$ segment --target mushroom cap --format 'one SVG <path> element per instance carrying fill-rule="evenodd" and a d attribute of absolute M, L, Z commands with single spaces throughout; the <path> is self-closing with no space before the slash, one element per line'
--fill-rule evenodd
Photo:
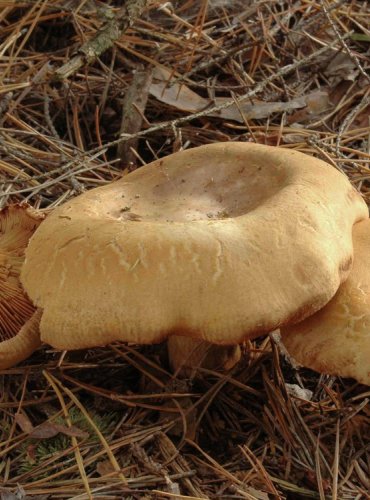
<path fill-rule="evenodd" d="M 26 204 L 13 204 L 0 210 L 0 368 L 6 368 L 28 357 L 40 344 L 40 339 L 36 342 L 34 334 L 30 332 L 30 336 L 24 333 L 18 338 L 19 332 L 35 311 L 35 307 L 25 293 L 20 282 L 20 273 L 24 258 L 25 249 L 31 236 L 44 218 L 42 214 Z"/>
<path fill-rule="evenodd" d="M 354 252 L 354 264 L 348 279 L 342 284 L 333 299 L 322 309 L 298 324 L 281 329 L 282 340 L 288 351 L 298 363 L 319 372 L 355 378 L 362 383 L 370 385 L 370 218 L 355 225 L 353 230 Z"/>
<path fill-rule="evenodd" d="M 197 338 L 220 344 L 233 344 L 265 333 L 290 322 L 299 321 L 322 307 L 332 298 L 342 281 L 346 279 L 352 264 L 352 225 L 369 216 L 363 200 L 344 175 L 324 162 L 295 151 L 247 143 L 217 143 L 179 152 L 145 166 L 108 185 L 91 190 L 55 209 L 31 238 L 22 272 L 22 284 L 35 305 L 43 309 L 40 327 L 42 340 L 59 349 L 73 349 L 103 345 L 116 340 L 155 344 L 174 334 Z"/>

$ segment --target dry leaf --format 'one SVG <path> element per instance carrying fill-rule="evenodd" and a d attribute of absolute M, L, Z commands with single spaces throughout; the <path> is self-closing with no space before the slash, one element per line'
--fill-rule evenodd
<path fill-rule="evenodd" d="M 181 399 L 181 409 L 184 413 L 186 421 L 186 439 L 194 440 L 196 436 L 197 426 L 197 420 L 198 412 L 196 407 L 194 407 L 193 402 L 190 397 L 185 397 Z M 168 434 L 172 436 L 182 436 L 184 432 L 184 424 L 182 420 L 179 420 L 169 429 Z M 160 423 L 168 421 L 168 413 L 165 411 L 159 413 L 159 418 L 158 420 Z"/>
<path fill-rule="evenodd" d="M 286 144 L 291 144 L 304 143 L 306 139 L 310 135 L 307 133 L 303 134 L 295 133 L 287 133 L 282 136 L 282 142 Z"/>
<path fill-rule="evenodd" d="M 327 91 L 323 90 L 319 90 L 308 94 L 305 97 L 305 101 L 308 113 L 312 115 L 316 116 L 326 111 L 331 107 L 331 103 L 329 95 Z"/>
<path fill-rule="evenodd" d="M 87 438 L 89 436 L 88 432 L 84 431 L 73 425 L 69 427 L 66 426 L 61 424 L 53 424 L 56 429 L 61 433 L 71 437 Z"/>
<path fill-rule="evenodd" d="M 17 489 L 13 493 L 12 491 L 5 488 L 1 488 L 0 491 L 0 500 L 22 500 L 28 498 L 22 486 L 18 485 Z"/>
<path fill-rule="evenodd" d="M 339 52 L 331 61 L 326 69 L 324 73 L 329 79 L 333 85 L 343 80 L 351 81 L 355 80 L 358 73 L 354 60 L 346 53 Z"/>
<path fill-rule="evenodd" d="M 304 108 L 297 111 L 291 115 L 287 119 L 287 123 L 291 125 L 295 123 L 300 124 L 315 120 L 323 113 L 329 110 L 333 106 L 330 99 L 329 94 L 326 90 L 319 90 L 306 95 L 304 99 L 305 99 L 306 104 Z"/>
<path fill-rule="evenodd" d="M 56 424 L 49 422 L 44 422 L 38 426 L 33 429 L 28 435 L 33 438 L 44 439 L 50 438 L 55 436 L 60 433 L 72 437 L 78 437 L 83 438 L 88 437 L 88 433 L 81 430 L 74 426 L 68 427 L 64 425 L 60 424 Z"/>
<path fill-rule="evenodd" d="M 370 111 L 370 104 L 369 106 L 365 106 L 362 110 L 357 113 L 355 117 L 349 125 L 347 130 L 353 130 L 359 128 L 363 128 L 368 127 L 369 123 Z"/>
<path fill-rule="evenodd" d="M 180 110 L 190 112 L 197 112 L 206 108 L 211 104 L 211 100 L 201 97 L 190 89 L 185 85 L 176 83 L 172 84 L 171 72 L 162 67 L 156 67 L 153 72 L 153 82 L 149 89 L 150 94 L 157 98 L 158 100 L 174 107 Z"/>
<path fill-rule="evenodd" d="M 33 425 L 29 419 L 25 414 L 17 414 L 15 417 L 16 423 L 19 425 L 23 432 L 27 433 L 31 438 L 44 439 L 50 438 L 55 436 L 60 433 L 64 434 L 71 437 L 78 437 L 83 438 L 88 437 L 88 433 L 79 429 L 74 426 L 68 427 L 64 425 L 50 422 L 46 421 L 43 423 L 35 427 Z"/>
<path fill-rule="evenodd" d="M 308 401 L 311 401 L 313 395 L 312 391 L 308 389 L 302 388 L 296 384 L 293 384 L 285 383 L 285 386 L 289 395 L 294 397 Z"/>
<path fill-rule="evenodd" d="M 246 119 L 263 119 L 274 113 L 278 113 L 287 112 L 296 109 L 302 108 L 306 106 L 305 97 L 300 97 L 286 102 L 267 102 L 254 99 L 252 104 L 248 102 L 240 102 L 239 105 L 231 106 L 221 111 L 219 116 L 225 119 L 238 121 L 240 122 L 244 122 L 241 112 Z M 215 104 L 219 105 L 230 99 L 221 97 L 215 99 Z M 217 113 L 210 115 L 213 116 L 217 116 Z"/>
<path fill-rule="evenodd" d="M 36 454 L 36 448 L 37 448 L 35 444 L 31 444 L 27 446 L 26 451 L 27 461 L 31 464 L 35 464 L 37 459 Z"/>
<path fill-rule="evenodd" d="M 170 71 L 163 67 L 156 67 L 153 73 L 153 82 L 150 87 L 149 92 L 160 101 L 183 111 L 194 113 L 202 111 L 208 107 L 221 105 L 231 99 L 227 97 L 216 97 L 212 100 L 200 96 L 185 85 L 178 83 L 172 83 L 174 80 Z M 244 101 L 208 115 L 225 119 L 244 123 L 244 117 L 247 119 L 263 119 L 274 113 L 288 112 L 297 109 L 308 107 L 309 109 L 319 107 L 326 98 L 327 94 L 322 92 L 315 92 L 315 93 L 293 99 L 287 102 L 267 102 L 254 99 L 252 103 L 248 101 Z"/>
<path fill-rule="evenodd" d="M 104 476 L 109 475 L 115 472 L 115 470 L 110 460 L 99 461 L 96 467 L 96 469 L 98 473 L 100 476 Z"/>
<path fill-rule="evenodd" d="M 18 424 L 22 431 L 28 434 L 35 428 L 27 416 L 24 413 L 20 414 L 16 414 L 14 418 L 17 424 Z"/>

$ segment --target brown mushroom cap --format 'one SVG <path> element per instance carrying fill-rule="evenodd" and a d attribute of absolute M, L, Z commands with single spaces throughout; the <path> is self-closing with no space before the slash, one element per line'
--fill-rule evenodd
<path fill-rule="evenodd" d="M 34 304 L 44 310 L 40 327 L 42 340 L 58 348 L 70 349 L 101 345 L 117 340 L 154 344 L 173 334 L 203 339 L 213 343 L 232 344 L 267 332 L 293 321 L 299 321 L 322 307 L 331 299 L 351 268 L 352 258 L 352 225 L 368 216 L 367 206 L 345 176 L 324 162 L 295 151 L 247 143 L 218 143 L 180 152 L 154 162 L 109 185 L 94 189 L 57 208 L 38 229 L 29 243 L 22 272 L 22 283 Z"/>
<path fill-rule="evenodd" d="M 281 332 L 283 342 L 290 354 L 302 365 L 319 372 L 355 378 L 362 383 L 370 385 L 370 220 L 368 219 L 355 225 L 353 230 L 354 252 L 354 264 L 348 279 L 343 283 L 334 297 L 325 307 L 312 316 L 295 325 L 283 328 Z"/>
<path fill-rule="evenodd" d="M 26 204 L 8 205 L 0 211 L 0 368 L 6 368 L 28 357 L 40 344 L 40 338 L 37 342 L 32 331 L 28 337 L 24 329 L 22 335 L 17 335 L 34 313 L 35 308 L 25 293 L 20 282 L 20 272 L 24 259 L 24 252 L 30 238 L 43 219 L 43 215 Z"/>

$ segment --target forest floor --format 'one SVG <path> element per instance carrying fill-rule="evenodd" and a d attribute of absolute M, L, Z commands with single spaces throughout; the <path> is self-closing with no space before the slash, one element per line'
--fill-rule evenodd
<path fill-rule="evenodd" d="M 1 205 L 27 200 L 32 206 L 47 211 L 85 190 L 108 183 L 157 158 L 187 148 L 222 141 L 247 141 L 293 149 L 321 158 L 343 171 L 368 202 L 370 198 L 370 13 L 368 2 L 319 0 L 187 0 L 168 2 L 137 0 L 115 1 L 81 0 L 0 0 L 0 157 Z M 176 499 L 369 499 L 370 435 L 369 389 L 351 380 L 300 370 L 282 352 L 275 336 L 244 343 L 242 360 L 227 374 L 199 368 L 192 378 L 180 379 L 169 372 L 165 345 L 147 346 L 116 344 L 102 348 L 62 353 L 45 345 L 19 366 L 0 371 L 0 498 L 6 500 L 29 498 Z"/>

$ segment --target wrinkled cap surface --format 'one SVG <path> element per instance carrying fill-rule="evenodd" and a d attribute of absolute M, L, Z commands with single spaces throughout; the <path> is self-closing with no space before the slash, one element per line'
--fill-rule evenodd
<path fill-rule="evenodd" d="M 354 264 L 348 279 L 343 283 L 334 297 L 325 307 L 299 324 L 281 329 L 283 343 L 290 354 L 302 365 L 322 373 L 354 378 L 363 383 L 370 385 L 370 220 L 366 220 L 355 225 L 353 230 L 354 248 Z"/>
<path fill-rule="evenodd" d="M 36 338 L 34 322 L 31 322 L 29 327 L 22 329 L 34 313 L 35 308 L 25 293 L 20 282 L 20 272 L 24 259 L 24 252 L 30 238 L 43 219 L 43 215 L 26 204 L 15 204 L 6 207 L 0 211 L 0 368 L 6 368 L 28 357 L 40 344 L 40 340 Z M 18 336 L 21 330 L 23 335 Z"/>
<path fill-rule="evenodd" d="M 106 344 L 115 340 L 149 343 L 158 342 L 173 334 L 199 338 L 218 344 L 232 344 L 263 334 L 289 322 L 301 320 L 325 305 L 332 297 L 349 272 L 352 264 L 352 225 L 368 216 L 367 206 L 346 177 L 324 162 L 292 150 L 245 143 L 219 143 L 199 147 L 168 156 L 141 168 L 118 181 L 92 190 L 57 208 L 38 229 L 30 241 L 22 274 L 23 285 L 35 305 L 43 310 L 40 327 L 43 340 L 57 348 L 70 349 Z"/>

